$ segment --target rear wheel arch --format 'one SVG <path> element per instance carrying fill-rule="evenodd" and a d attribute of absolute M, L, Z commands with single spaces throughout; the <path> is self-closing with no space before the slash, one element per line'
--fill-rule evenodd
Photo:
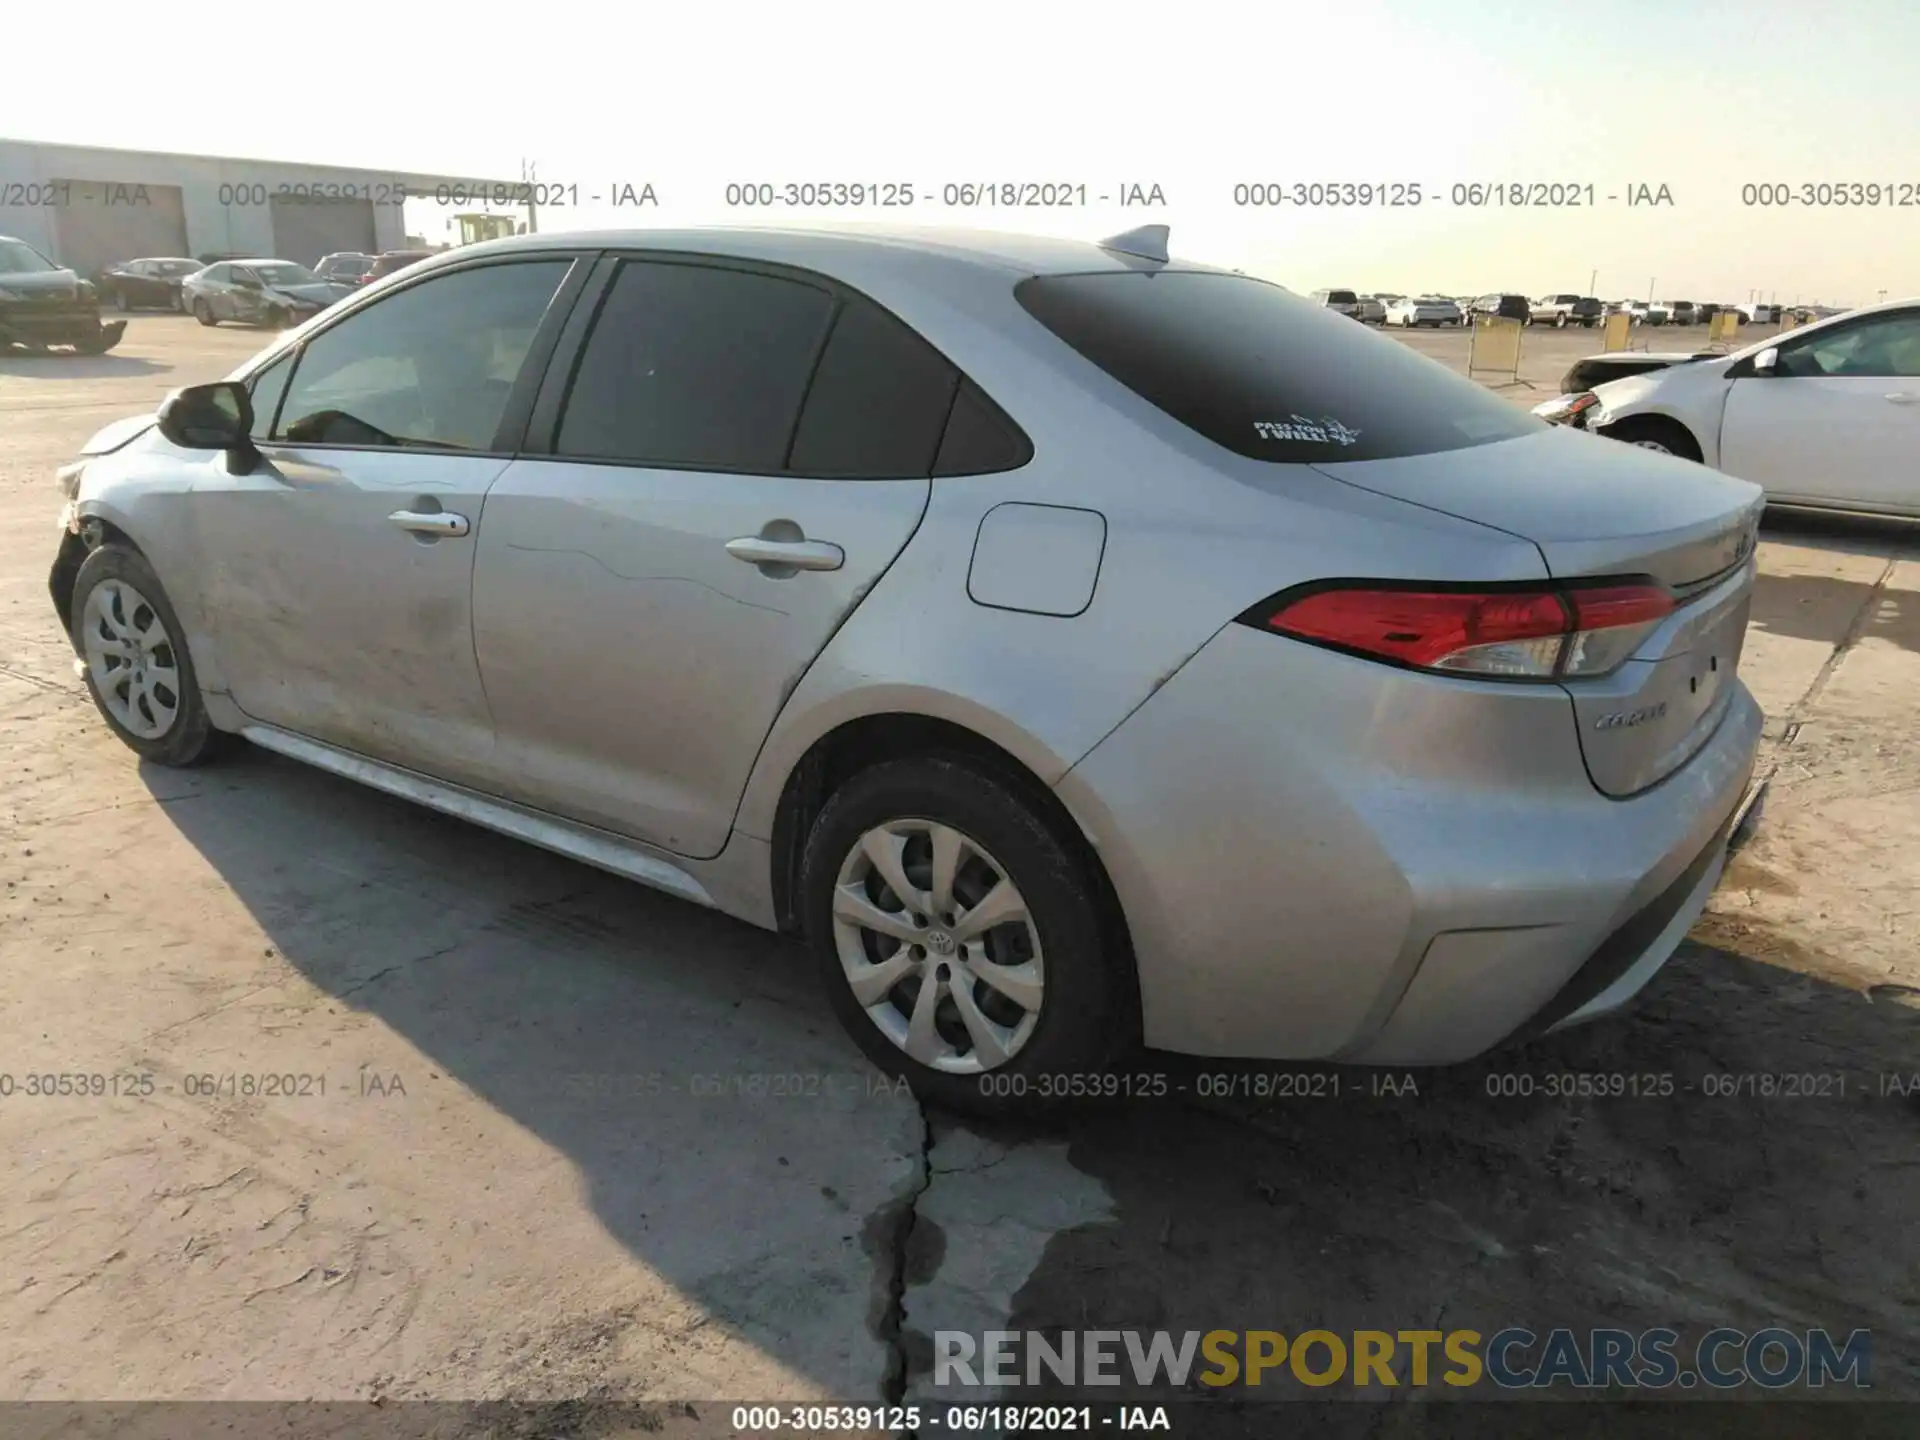
<path fill-rule="evenodd" d="M 935 757 L 955 759 L 990 774 L 1034 810 L 1075 858 L 1092 885 L 1115 962 L 1124 967 L 1125 988 L 1137 1027 L 1138 990 L 1131 940 L 1116 890 L 1090 839 L 1064 803 L 1021 759 L 995 742 L 957 722 L 907 711 L 865 715 L 843 722 L 816 740 L 794 765 L 783 786 L 774 817 L 770 877 L 775 916 L 781 933 L 797 935 L 802 931 L 801 867 L 810 830 L 830 797 L 857 775 L 889 761 Z"/>

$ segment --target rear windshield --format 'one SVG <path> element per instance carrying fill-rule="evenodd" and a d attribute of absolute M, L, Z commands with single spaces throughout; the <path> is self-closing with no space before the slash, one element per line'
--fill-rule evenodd
<path fill-rule="evenodd" d="M 1328 300 L 1333 303 L 1356 303 L 1356 297 L 1353 291 L 1347 290 L 1333 290 L 1328 292 Z"/>
<path fill-rule="evenodd" d="M 1034 277 L 1019 284 L 1015 295 L 1032 316 L 1093 364 L 1193 431 L 1240 455 L 1273 462 L 1318 463 L 1394 458 L 1463 448 L 1531 434 L 1542 422 L 1409 347 L 1290 295 L 1278 286 L 1240 275 L 1164 271 Z"/>

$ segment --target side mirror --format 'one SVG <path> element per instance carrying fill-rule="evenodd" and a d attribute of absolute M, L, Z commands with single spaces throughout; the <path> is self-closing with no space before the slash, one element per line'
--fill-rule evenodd
<path fill-rule="evenodd" d="M 1779 347 L 1770 347 L 1755 356 L 1752 362 L 1752 373 L 1758 377 L 1776 376 L 1782 373 L 1778 368 L 1779 360 Z"/>
<path fill-rule="evenodd" d="M 260 457 L 250 435 L 254 420 L 250 396 L 244 386 L 236 382 L 224 381 L 176 389 L 158 408 L 157 426 L 164 439 L 185 449 L 227 450 L 229 472 L 237 474 L 249 473 Z"/>

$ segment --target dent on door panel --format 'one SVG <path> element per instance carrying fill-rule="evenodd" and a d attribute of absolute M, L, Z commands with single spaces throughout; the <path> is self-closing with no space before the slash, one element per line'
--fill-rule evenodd
<path fill-rule="evenodd" d="M 1106 542 L 1106 521 L 1099 512 L 1085 509 L 1007 501 L 989 510 L 980 523 L 968 578 L 968 594 L 977 605 L 1067 618 L 1082 614 L 1092 602 Z"/>

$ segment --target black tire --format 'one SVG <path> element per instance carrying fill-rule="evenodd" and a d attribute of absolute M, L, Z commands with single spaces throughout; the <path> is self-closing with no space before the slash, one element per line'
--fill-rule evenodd
<path fill-rule="evenodd" d="M 881 1071 L 905 1082 L 923 1100 L 954 1111 L 985 1116 L 1048 1108 L 1061 1090 L 1059 1076 L 1098 1076 L 1135 1038 L 1130 973 L 1102 915 L 1100 885 L 1017 779 L 964 756 L 933 756 L 882 763 L 855 775 L 828 799 L 807 836 L 799 881 L 799 907 L 805 934 L 835 1012 L 857 1045 Z M 1045 979 L 1039 1014 L 1027 1039 L 1003 1064 L 974 1074 L 951 1073 L 923 1064 L 894 1043 L 855 998 L 841 962 L 834 933 L 833 904 L 841 867 L 868 832 L 888 822 L 914 819 L 950 826 L 990 853 L 1023 897 L 1040 944 Z M 895 996 L 917 982 L 906 977 Z"/>
<path fill-rule="evenodd" d="M 209 302 L 202 296 L 193 302 L 192 312 L 197 321 L 202 325 L 210 327 L 215 326 L 219 323 L 214 316 Z"/>
<path fill-rule="evenodd" d="M 85 356 L 96 356 L 106 354 L 111 347 L 111 343 L 103 330 L 97 335 L 74 343 L 73 347 L 78 354 Z"/>
<path fill-rule="evenodd" d="M 169 729 L 153 739 L 136 735 L 116 719 L 100 695 L 99 680 L 88 667 L 86 678 L 87 689 L 99 712 L 119 739 L 144 760 L 179 768 L 197 766 L 227 748 L 232 738 L 212 726 L 197 680 L 180 621 L 159 578 L 143 555 L 129 547 L 108 543 L 90 553 L 76 575 L 68 629 L 83 660 L 82 631 L 88 598 L 101 583 L 116 579 L 128 585 L 144 597 L 165 628 L 180 684 L 177 712 Z"/>
<path fill-rule="evenodd" d="M 1606 438 L 1648 448 L 1658 448 L 1677 457 L 1699 463 L 1703 458 L 1701 450 L 1693 435 L 1679 422 L 1663 416 L 1638 416 L 1625 419 L 1607 427 L 1600 433 Z"/>
<path fill-rule="evenodd" d="M 276 331 L 284 330 L 289 327 L 291 320 L 290 313 L 285 309 L 278 307 L 272 307 L 267 312 L 266 320 L 268 327 Z"/>

